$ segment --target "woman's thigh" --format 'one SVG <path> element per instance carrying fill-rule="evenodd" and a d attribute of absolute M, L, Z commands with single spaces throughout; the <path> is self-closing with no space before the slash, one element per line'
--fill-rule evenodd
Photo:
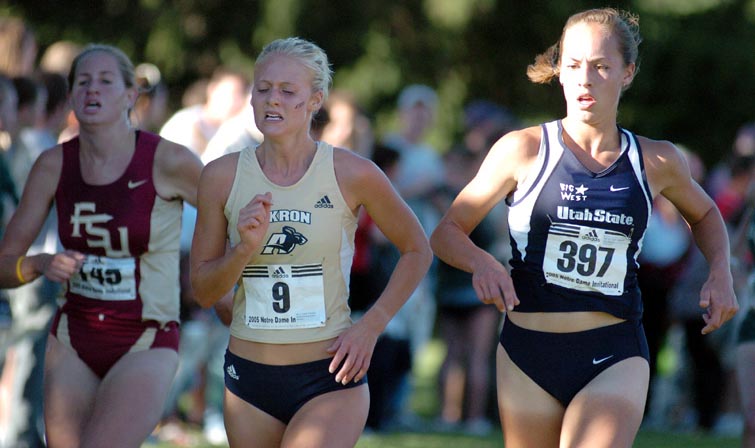
<path fill-rule="evenodd" d="M 496 367 L 497 373 L 497 391 L 499 410 L 505 445 L 512 447 L 558 446 L 564 410 L 563 406 L 522 371 L 510 358 L 503 347 L 499 345 L 497 351 Z"/>
<path fill-rule="evenodd" d="M 256 448 L 270 448 L 279 447 L 286 427 L 284 423 L 259 409 L 232 393 L 226 387 L 224 398 L 224 420 L 230 448 L 251 446 L 251 440 Z"/>
<path fill-rule="evenodd" d="M 592 380 L 576 395 L 567 408 L 563 424 L 561 446 L 574 447 L 631 447 L 642 422 L 649 382 L 649 368 L 647 360 L 640 357 L 632 357 L 615 364 L 601 373 Z"/>
<path fill-rule="evenodd" d="M 71 348 L 61 343 L 54 336 L 48 336 L 45 359 L 44 374 L 44 413 L 47 442 L 54 447 L 78 447 L 81 443 L 81 439 L 85 426 L 91 415 L 100 380 L 86 365 Z"/>
<path fill-rule="evenodd" d="M 369 388 L 364 384 L 357 387 L 326 393 L 313 398 L 298 410 L 286 429 L 281 446 L 291 448 L 295 447 L 350 448 L 356 444 L 364 429 L 369 409 Z"/>
<path fill-rule="evenodd" d="M 155 348 L 126 354 L 111 368 L 102 381 L 97 394 L 93 412 L 82 441 L 84 446 L 139 447 L 154 429 L 163 413 L 166 398 L 177 368 L 178 358 L 176 351 L 166 348 Z"/>

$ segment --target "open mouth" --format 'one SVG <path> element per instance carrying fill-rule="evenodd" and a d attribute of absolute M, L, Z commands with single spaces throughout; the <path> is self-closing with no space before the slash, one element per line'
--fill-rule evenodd
<path fill-rule="evenodd" d="M 85 111 L 92 111 L 99 110 L 102 106 L 100 102 L 94 100 L 90 100 L 85 103 L 84 108 Z"/>
<path fill-rule="evenodd" d="M 590 95 L 580 95 L 577 99 L 578 103 L 583 106 L 590 106 L 596 102 L 594 98 Z"/>

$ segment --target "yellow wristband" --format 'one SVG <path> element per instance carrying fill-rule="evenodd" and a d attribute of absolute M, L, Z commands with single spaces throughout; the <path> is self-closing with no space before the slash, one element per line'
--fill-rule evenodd
<path fill-rule="evenodd" d="M 17 259 L 16 266 L 16 274 L 17 278 L 21 284 L 23 284 L 27 283 L 22 274 L 21 266 L 22 262 L 26 257 L 25 256 L 21 256 Z"/>

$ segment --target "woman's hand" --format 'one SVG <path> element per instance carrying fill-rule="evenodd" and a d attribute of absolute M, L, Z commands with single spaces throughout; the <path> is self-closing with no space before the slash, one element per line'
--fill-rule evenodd
<path fill-rule="evenodd" d="M 702 316 L 706 325 L 702 330 L 702 334 L 707 334 L 717 329 L 726 322 L 734 317 L 739 308 L 733 286 L 733 282 L 730 275 L 716 275 L 712 271 L 701 290 L 699 306 L 705 311 Z"/>
<path fill-rule="evenodd" d="M 473 286 L 478 297 L 484 304 L 494 304 L 501 312 L 512 311 L 514 307 L 520 303 L 517 297 L 510 274 L 502 264 L 490 256 L 482 266 L 476 268 L 473 272 Z"/>
<path fill-rule="evenodd" d="M 237 227 L 241 241 L 240 243 L 250 248 L 256 249 L 263 244 L 263 239 L 269 226 L 272 201 L 272 195 L 269 191 L 264 194 L 256 194 L 246 206 L 240 209 L 238 218 Z"/>
<path fill-rule="evenodd" d="M 66 281 L 81 268 L 85 259 L 85 255 L 79 252 L 70 250 L 51 255 L 47 254 L 40 256 L 41 268 L 35 263 L 35 269 L 52 281 L 57 282 L 62 282 Z"/>
<path fill-rule="evenodd" d="M 371 328 L 363 317 L 348 329 L 341 333 L 333 344 L 327 349 L 328 353 L 335 354 L 329 366 L 329 373 L 336 373 L 336 381 L 344 385 L 352 381 L 356 382 L 364 378 L 367 373 L 378 337 L 382 331 Z"/>

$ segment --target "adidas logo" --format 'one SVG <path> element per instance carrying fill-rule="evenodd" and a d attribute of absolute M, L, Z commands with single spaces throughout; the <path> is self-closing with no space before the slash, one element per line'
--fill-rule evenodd
<path fill-rule="evenodd" d="M 234 365 L 229 365 L 226 370 L 228 375 L 235 380 L 239 380 L 239 377 L 237 373 L 236 372 Z"/>
<path fill-rule="evenodd" d="M 330 208 L 330 209 L 334 208 L 334 207 L 329 198 L 326 194 L 313 206 L 316 208 Z"/>
<path fill-rule="evenodd" d="M 582 240 L 583 239 L 596 242 L 597 241 L 599 241 L 599 238 L 596 231 L 594 229 L 589 232 L 589 233 L 582 236 Z"/>
<path fill-rule="evenodd" d="M 287 278 L 288 276 L 284 269 L 283 268 L 279 266 L 278 268 L 274 270 L 271 276 L 273 278 Z"/>

